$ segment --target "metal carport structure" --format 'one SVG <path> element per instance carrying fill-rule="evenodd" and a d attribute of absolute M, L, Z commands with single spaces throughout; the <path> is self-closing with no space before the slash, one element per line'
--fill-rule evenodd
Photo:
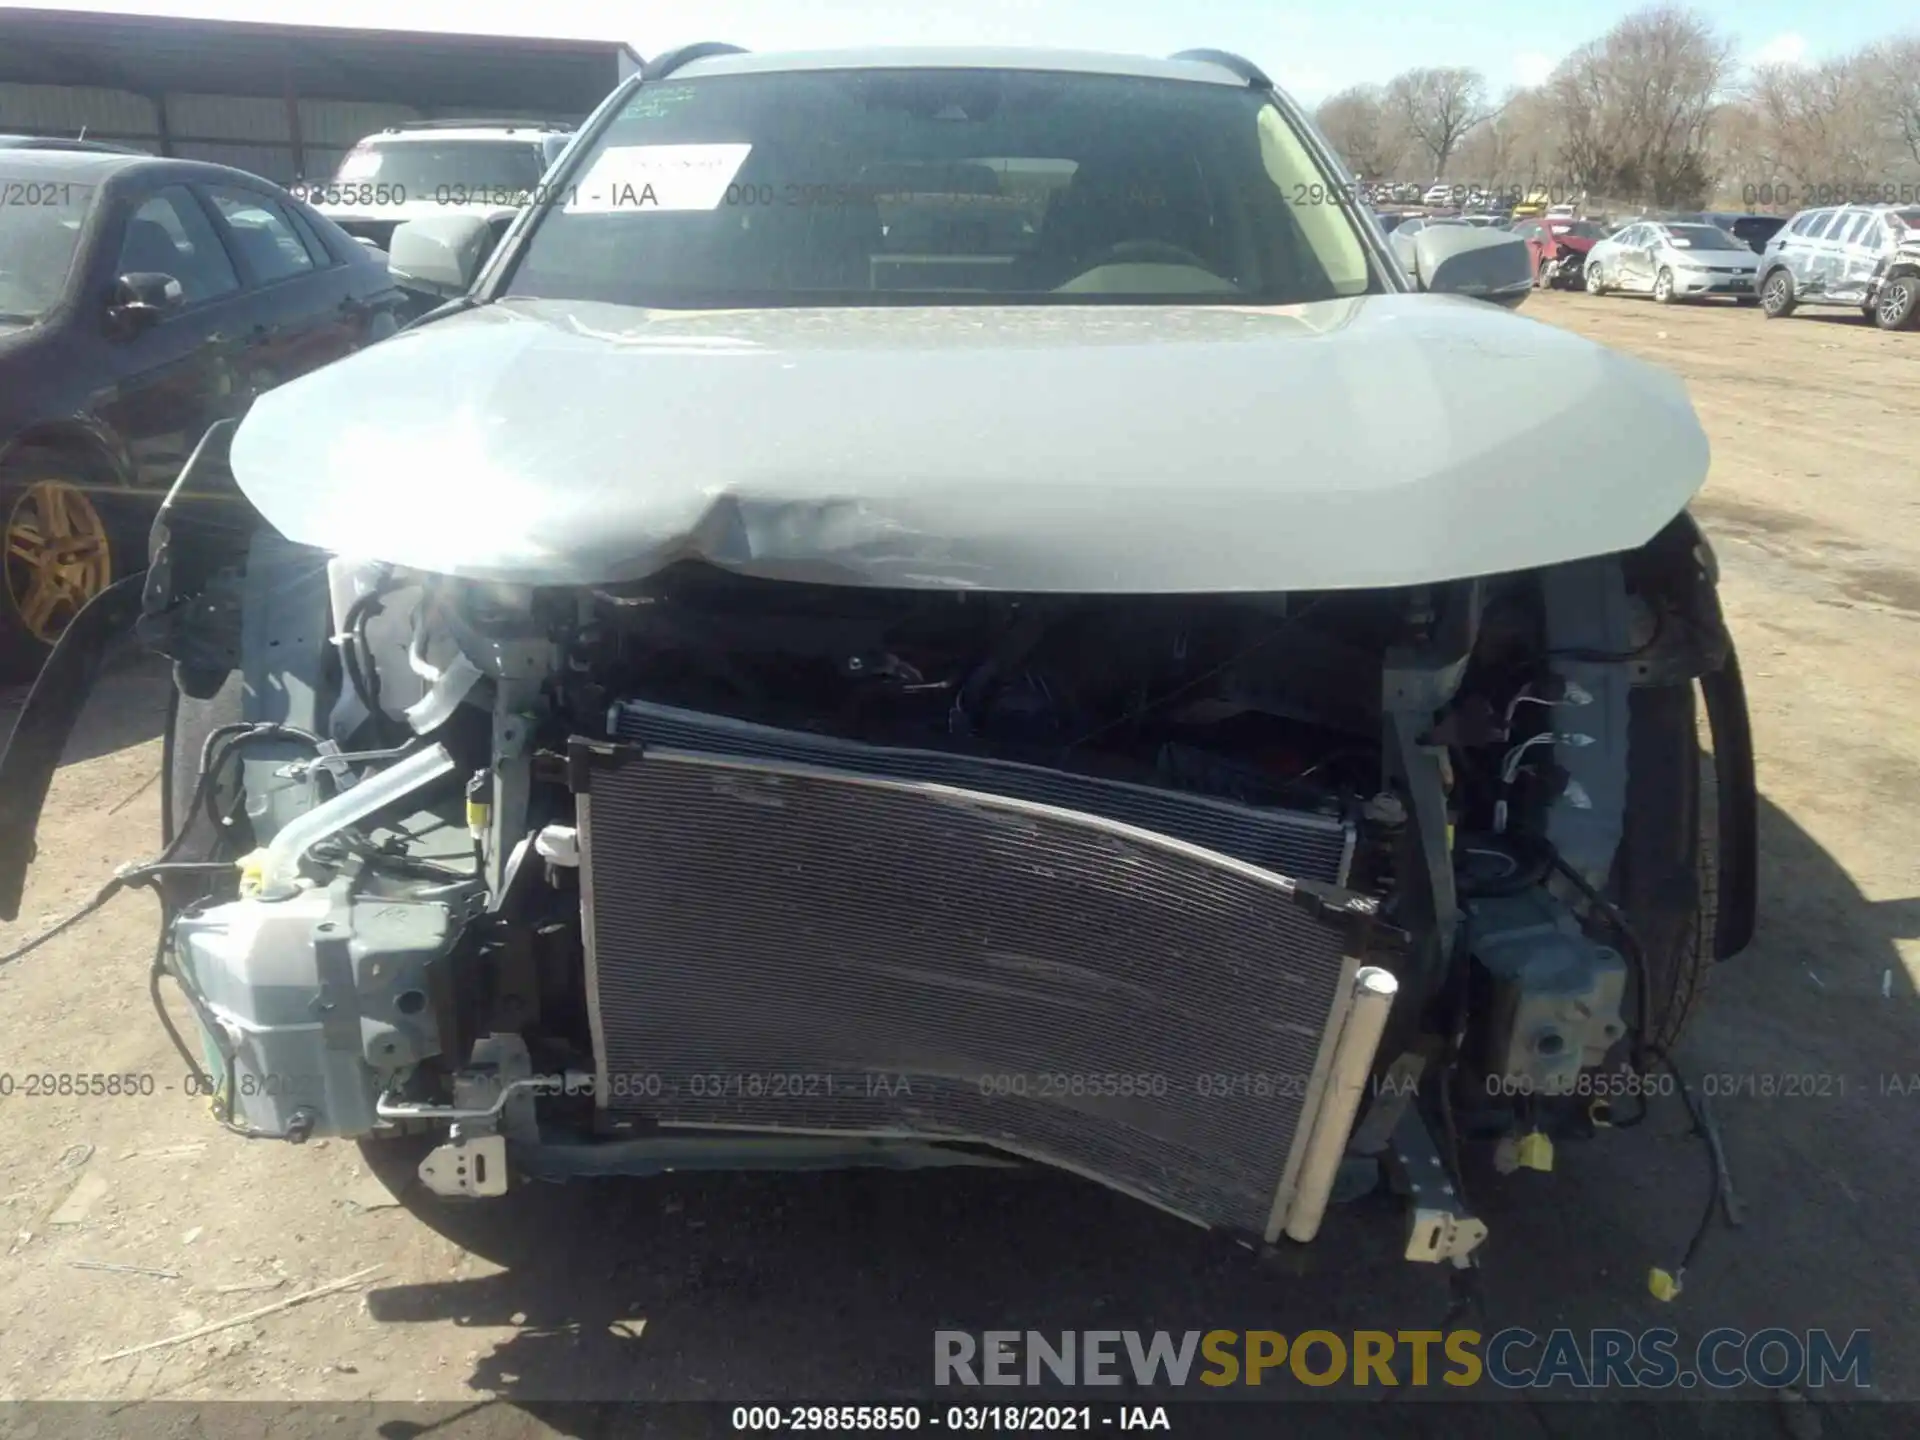
<path fill-rule="evenodd" d="M 539 119 L 581 119 L 622 79 L 640 67 L 640 56 L 620 42 L 353 29 L 0 7 L 0 133 L 89 137 L 171 155 L 228 163 L 282 183 L 330 175 L 343 152 L 366 134 L 406 121 L 460 116 Z"/>

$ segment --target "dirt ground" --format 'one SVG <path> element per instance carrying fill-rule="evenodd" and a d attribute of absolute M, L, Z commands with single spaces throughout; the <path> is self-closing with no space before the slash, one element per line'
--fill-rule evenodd
<path fill-rule="evenodd" d="M 150 1012 L 145 987 L 153 915 L 133 896 L 0 974 L 0 1069 L 19 1081 L 0 1105 L 0 1398 L 322 1400 L 333 1419 L 368 1401 L 447 1401 L 451 1433 L 554 1433 L 546 1401 L 672 1398 L 880 1400 L 926 1393 L 934 1328 L 1407 1328 L 1437 1324 L 1446 1301 L 1438 1276 L 1327 1236 L 1314 1275 L 1260 1264 L 1150 1210 L 1071 1179 L 1025 1174 L 680 1177 L 536 1189 L 448 1216 L 449 1239 L 394 1202 L 349 1143 L 245 1143 L 212 1126 Z M 1557 1171 L 1478 1187 L 1491 1232 L 1486 1271 L 1489 1326 L 1827 1327 L 1871 1330 L 1876 1391 L 1920 1399 L 1920 1348 L 1910 1330 L 1920 1288 L 1920 1214 L 1909 1168 L 1920 1154 L 1920 1065 L 1913 980 L 1920 968 L 1920 335 L 1881 333 L 1849 315 L 1766 322 L 1755 311 L 1554 294 L 1535 297 L 1525 311 L 1670 367 L 1686 379 L 1713 444 L 1712 475 L 1698 508 L 1717 546 L 1751 692 L 1762 792 L 1762 907 L 1757 945 L 1721 971 L 1682 1055 L 1695 1073 L 1753 1078 L 1754 1093 L 1716 1102 L 1747 1224 L 1713 1235 L 1678 1304 L 1662 1308 L 1646 1295 L 1647 1266 L 1675 1263 L 1703 1201 L 1708 1176 L 1676 1102 L 1641 1129 L 1561 1152 Z M 77 906 L 122 862 L 157 850 L 162 673 L 133 668 L 105 681 L 53 791 L 22 919 L 0 930 L 0 952 Z M 345 1291 L 189 1342 L 114 1360 L 111 1353 L 237 1315 L 376 1265 L 381 1269 Z M 155 1093 L 115 1098 L 27 1097 L 24 1077 L 43 1071 L 152 1075 Z M 1555 1434 L 1559 1406 L 1530 1406 L 1530 1425 Z M 1543 448 L 1540 463 L 1578 472 L 1582 459 Z M 146 1266 L 160 1275 L 81 1267 L 80 1262 Z"/>

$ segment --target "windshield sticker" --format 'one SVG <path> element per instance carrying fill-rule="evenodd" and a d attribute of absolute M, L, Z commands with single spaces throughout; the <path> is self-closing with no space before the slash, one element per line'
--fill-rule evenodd
<path fill-rule="evenodd" d="M 1692 248 L 1692 241 L 1686 238 L 1669 234 L 1666 239 L 1672 247 L 1681 249 Z"/>
<path fill-rule="evenodd" d="M 600 153 L 578 183 L 564 209 L 566 213 L 595 213 L 717 210 L 753 147 L 750 143 L 722 143 L 627 146 L 610 147 Z"/>
<path fill-rule="evenodd" d="M 641 119 L 662 118 L 690 98 L 693 92 L 687 85 L 662 87 L 644 87 L 621 113 L 621 119 Z"/>

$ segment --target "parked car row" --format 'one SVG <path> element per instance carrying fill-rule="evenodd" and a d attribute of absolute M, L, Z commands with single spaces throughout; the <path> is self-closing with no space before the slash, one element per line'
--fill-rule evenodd
<path fill-rule="evenodd" d="M 1758 305 L 1768 318 L 1783 318 L 1802 306 L 1852 308 L 1885 330 L 1920 327 L 1920 206 L 1879 204 L 1823 207 L 1800 212 L 1791 217 L 1729 217 L 1738 220 L 1773 220 L 1766 226 L 1749 225 L 1743 235 L 1737 225 L 1664 219 L 1634 221 L 1593 246 L 1582 274 L 1587 291 L 1596 295 L 1617 291 L 1649 294 L 1660 304 L 1713 295 L 1728 295 L 1745 305 Z"/>
<path fill-rule="evenodd" d="M 487 218 L 492 247 L 571 135 L 570 127 L 515 121 L 464 121 L 396 127 L 355 145 L 330 181 L 288 188 L 223 165 L 167 158 L 96 141 L 0 135 L 0 529 L 7 545 L 0 594 L 0 680 L 30 679 L 73 616 L 119 576 L 144 568 L 151 515 L 211 424 L 238 416 L 265 390 L 385 337 L 444 297 L 391 272 L 384 246 L 400 221 L 459 210 Z"/>
<path fill-rule="evenodd" d="M 1787 217 L 1725 212 L 1696 212 L 1639 217 L 1614 225 L 1593 217 L 1576 218 L 1570 206 L 1513 222 L 1509 228 L 1528 242 L 1538 286 L 1584 288 L 1590 294 L 1645 294 L 1662 304 L 1719 296 L 1762 309 L 1769 318 L 1784 318 L 1802 305 L 1853 308 L 1885 330 L 1920 327 L 1920 206 L 1877 204 L 1822 207 Z M 1486 225 L 1490 218 L 1473 214 L 1415 215 L 1387 212 L 1376 216 L 1384 230 L 1408 235 L 1435 225 Z"/>

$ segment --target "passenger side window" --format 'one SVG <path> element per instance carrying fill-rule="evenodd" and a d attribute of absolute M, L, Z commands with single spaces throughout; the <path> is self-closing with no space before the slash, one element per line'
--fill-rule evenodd
<path fill-rule="evenodd" d="M 1841 243 L 1850 245 L 1861 239 L 1873 217 L 1870 212 L 1860 211 L 1851 213 L 1847 218 L 1847 223 L 1838 236 Z"/>
<path fill-rule="evenodd" d="M 182 186 L 167 186 L 141 203 L 127 223 L 115 274 L 156 273 L 171 275 L 182 287 L 184 303 L 191 305 L 238 291 L 240 281 L 214 227 L 195 197 Z"/>
<path fill-rule="evenodd" d="M 1794 236 L 1810 236 L 1831 212 L 1819 211 L 1810 211 L 1799 216 L 1790 224 L 1789 231 Z"/>
<path fill-rule="evenodd" d="M 1840 231 L 1844 226 L 1846 218 L 1845 211 L 1828 212 L 1821 226 L 1815 233 L 1814 238 L 1822 240 L 1832 240 L 1837 238 Z"/>
<path fill-rule="evenodd" d="M 287 208 L 286 212 L 315 265 L 320 268 L 328 268 L 338 262 L 316 230 L 297 209 Z"/>
<path fill-rule="evenodd" d="M 260 284 L 270 284 L 315 269 L 315 264 L 284 209 L 266 195 L 236 188 L 208 187 L 207 193 Z"/>

